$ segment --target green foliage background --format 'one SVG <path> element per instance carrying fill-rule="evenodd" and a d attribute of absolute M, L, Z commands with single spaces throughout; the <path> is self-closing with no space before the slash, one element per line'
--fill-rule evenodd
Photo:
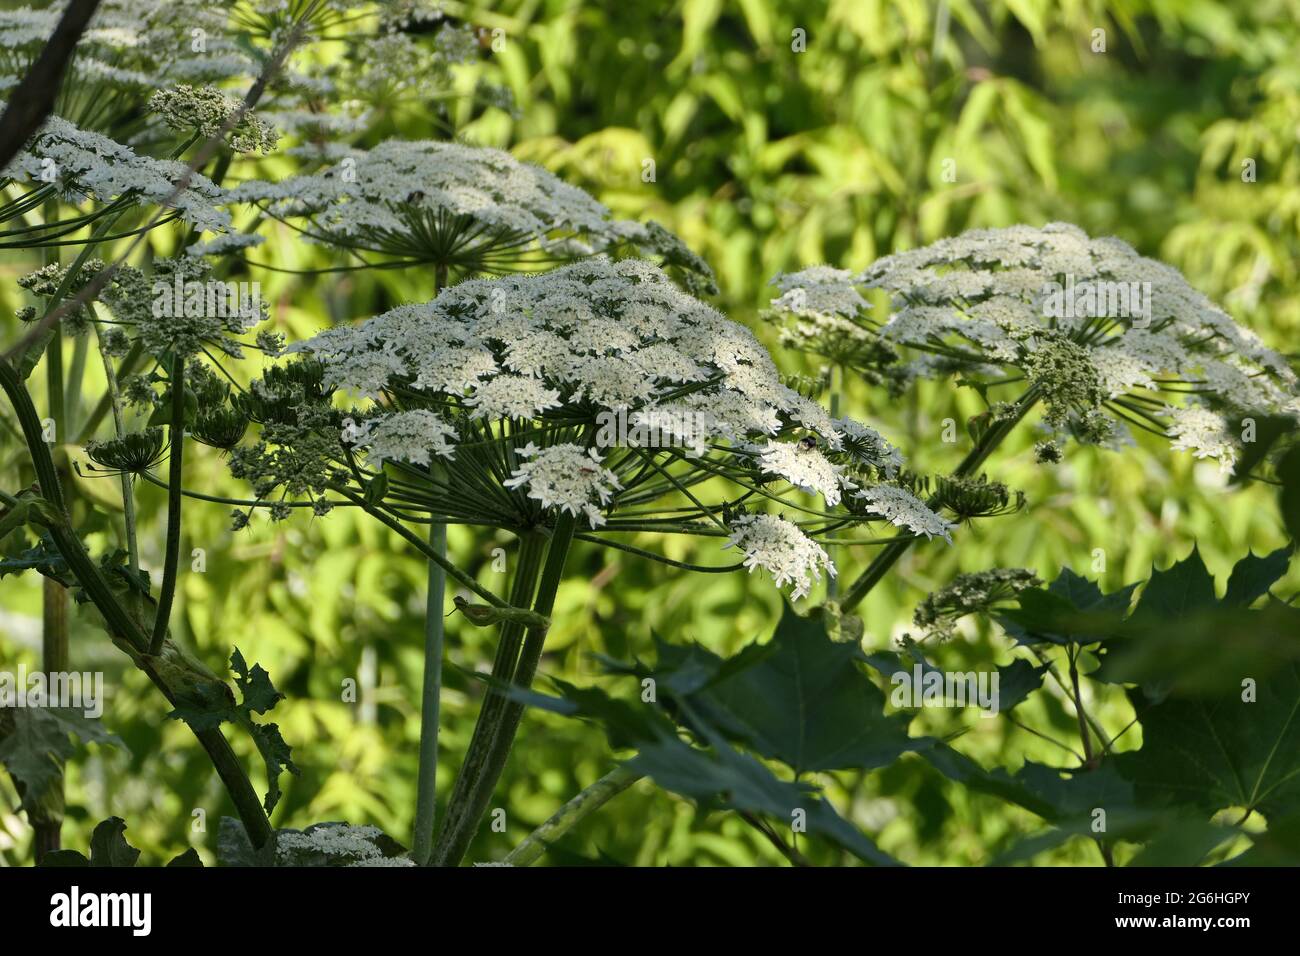
<path fill-rule="evenodd" d="M 514 90 L 519 116 L 492 109 L 460 130 L 467 141 L 507 147 L 593 192 L 623 217 L 662 220 L 714 266 L 728 314 L 758 328 L 771 274 L 819 262 L 861 268 L 880 255 L 975 227 L 1067 220 L 1171 263 L 1274 347 L 1291 354 L 1300 324 L 1300 1 L 1223 4 L 1209 0 L 957 0 L 692 0 L 645 3 L 508 0 L 484 5 L 446 3 L 447 11 L 504 33 L 505 47 L 477 69 Z M 185 575 L 173 627 L 218 671 L 230 644 L 269 669 L 287 699 L 275 713 L 300 767 L 273 819 L 280 827 L 343 819 L 407 837 L 415 790 L 424 566 L 391 534 L 344 511 L 229 533 L 227 508 L 190 506 L 184 552 L 204 548 L 206 570 Z M 869 649 L 882 648 L 907 629 L 915 602 L 960 571 L 1018 564 L 1049 578 L 1067 566 L 1113 590 L 1199 548 L 1220 582 L 1235 558 L 1286 543 L 1270 489 L 1256 485 L 1228 494 L 1220 472 L 1145 436 L 1123 455 L 1074 447 L 1054 470 L 1033 464 L 1028 432 L 993 457 L 989 473 L 1028 494 L 1028 512 L 959 531 L 955 548 L 936 542 L 913 550 L 863 607 Z M 91 623 L 73 621 L 73 667 L 104 671 L 111 696 L 104 720 L 127 750 L 92 749 L 71 765 L 65 845 L 84 848 L 95 821 L 123 816 L 146 860 L 163 861 L 192 844 L 211 862 L 218 816 L 228 812 L 215 777 L 183 726 L 162 719 L 166 706 Z M 580 683 L 598 678 L 591 653 L 653 658 L 651 632 L 729 653 L 772 630 L 782 608 L 779 593 L 757 577 L 690 575 L 579 544 L 560 595 L 542 672 Z M 1041 824 L 1028 814 L 954 786 L 910 756 L 882 772 L 822 779 L 843 814 L 874 834 L 884 850 L 910 863 L 981 864 Z M 564 849 L 585 858 L 658 865 L 780 863 L 780 855 L 732 814 L 707 815 L 643 781 L 583 824 Z M 506 833 L 482 832 L 470 859 L 498 859 L 566 799 L 613 766 L 599 729 L 530 710 L 494 803 L 507 809 Z M 429 296 L 432 276 L 414 270 L 312 278 L 256 274 L 288 338 Z M 950 469 L 969 445 L 940 441 L 942 422 L 982 411 L 976 394 L 929 382 L 896 400 L 862 383 L 848 383 L 846 410 L 891 436 L 920 470 Z M 491 659 L 493 634 L 452 617 L 443 728 L 443 797 L 469 738 L 482 685 L 467 674 Z M 969 715 L 923 716 L 914 729 L 943 735 L 966 726 L 959 748 L 984 763 L 1060 762 L 1060 752 L 1008 724 Z M 22 577 L 0 586 L 0 661 L 39 665 L 39 580 Z M 984 668 L 1012 660 L 1006 638 L 973 628 L 938 651 L 945 665 Z M 6 781 L 0 789 L 0 862 L 27 862 L 29 833 Z M 456 558 L 495 586 L 491 550 L 508 542 L 459 529 L 450 540 Z M 147 566 L 161 566 L 163 490 L 141 487 L 142 545 Z M 1062 696 L 1041 693 L 1023 717 L 1069 738 L 1075 718 Z M 242 495 L 211 448 L 188 463 L 188 485 Z M 323 254 L 282 235 L 260 252 L 288 268 L 324 264 Z M 113 482 L 80 482 L 78 508 L 87 517 L 115 507 Z M 1108 688 L 1093 710 L 1114 730 L 1133 715 L 1120 690 Z M 1083 839 L 1037 856 L 1036 863 L 1099 862 Z M 402 136 L 430 135 L 418 108 L 389 118 Z M 717 545 L 669 541 L 667 555 L 681 560 Z M 23 448 L 5 434 L 3 473 L 13 475 Z M 851 579 L 871 554 L 839 555 L 842 578 Z M 800 846 L 819 863 L 838 862 L 838 850 Z M 816 371 L 803 357 L 783 353 L 783 369 Z M 23 302 L 9 280 L 0 285 L 8 312 Z M 806 31 L 806 52 L 791 51 L 793 30 Z M 1242 182 L 1242 161 L 1255 161 L 1257 182 Z M 358 702 L 342 701 L 345 680 L 358 683 Z M 1106 52 L 1092 52 L 1095 29 L 1105 30 Z M 645 159 L 654 160 L 654 182 L 642 181 Z M 956 182 L 943 181 L 947 159 L 955 161 Z M 7 258 L 4 279 L 25 270 Z"/>

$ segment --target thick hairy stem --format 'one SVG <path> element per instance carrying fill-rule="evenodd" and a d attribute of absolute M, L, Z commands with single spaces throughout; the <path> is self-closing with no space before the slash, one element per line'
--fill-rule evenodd
<path fill-rule="evenodd" d="M 1037 402 L 1037 393 L 1032 387 L 1018 401 L 1014 415 L 993 425 L 953 472 L 956 477 L 968 476 L 977 470 L 996 449 Z M 848 611 L 856 607 L 915 542 L 918 537 L 908 537 L 886 546 L 878 554 L 869 566 L 847 591 L 841 605 L 842 610 Z"/>
<path fill-rule="evenodd" d="M 461 861 L 487 808 L 508 756 L 522 716 L 524 704 L 498 695 L 501 705 L 494 709 L 486 728 L 485 753 L 473 779 L 456 826 L 442 835 L 438 852 L 439 865 L 456 865 Z M 549 544 L 533 611 L 549 621 L 576 525 L 576 517 L 561 512 Z M 546 636 L 546 626 L 530 628 L 509 680 L 522 689 L 532 685 Z"/>
<path fill-rule="evenodd" d="M 436 811 L 436 789 L 444 630 L 446 574 L 437 562 L 429 561 L 428 565 L 423 682 L 422 691 L 420 743 L 416 807 L 412 857 L 418 865 L 427 865 L 432 854 Z M 435 523 L 430 526 L 430 547 L 446 557 L 446 525 Z"/>
<path fill-rule="evenodd" d="M 506 857 L 504 862 L 514 866 L 528 866 L 540 859 L 547 849 L 580 822 L 636 782 L 642 775 L 628 769 L 624 766 L 619 766 L 587 787 L 569 801 L 535 830 Z"/>
<path fill-rule="evenodd" d="M 171 405 L 169 426 L 169 474 L 167 528 L 163 576 L 150 646 L 150 654 L 160 654 L 167 631 L 178 578 L 183 494 L 183 461 L 185 410 L 184 379 L 185 358 L 178 351 L 173 357 L 170 374 Z"/>
<path fill-rule="evenodd" d="M 486 765 L 494 736 L 508 700 L 499 690 L 492 686 L 484 699 L 464 761 L 456 779 L 431 860 L 432 865 L 453 865 L 459 858 L 449 861 L 449 849 L 453 843 L 461 846 L 461 856 L 478 817 L 466 823 L 478 779 Z M 535 592 L 546 541 L 540 533 L 532 532 L 521 537 L 517 564 L 509 602 L 516 607 L 529 607 Z M 522 624 L 512 620 L 502 624 L 497 650 L 491 673 L 492 681 L 497 685 L 511 682 L 517 667 L 524 629 Z"/>
<path fill-rule="evenodd" d="M 71 529 L 59 480 L 49 449 L 43 441 L 41 424 L 30 395 L 10 362 L 0 360 L 0 386 L 13 406 L 27 444 L 42 497 L 57 509 L 59 518 L 49 523 L 50 536 L 73 576 L 104 619 L 110 631 L 142 653 L 148 648 L 149 639 L 132 615 L 118 602 L 112 589 Z M 193 732 L 209 756 L 231 798 L 254 845 L 260 847 L 271 836 L 271 828 L 262 804 L 229 744 L 217 729 Z M 171 690 L 150 663 L 149 657 L 141 655 L 138 664 L 171 704 L 176 703 Z"/>

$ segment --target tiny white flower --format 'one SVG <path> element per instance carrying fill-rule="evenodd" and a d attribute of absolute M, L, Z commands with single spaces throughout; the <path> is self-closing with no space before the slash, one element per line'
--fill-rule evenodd
<path fill-rule="evenodd" d="M 594 449 L 585 449 L 576 444 L 564 443 L 541 449 L 530 443 L 518 451 L 520 456 L 528 459 L 503 484 L 509 488 L 527 488 L 528 497 L 540 502 L 544 508 L 557 508 L 572 515 L 583 513 L 592 529 L 603 525 L 605 520 L 599 509 L 608 504 L 614 493 L 622 487 L 617 477 L 602 466 L 602 460 Z"/>
<path fill-rule="evenodd" d="M 956 526 L 934 512 L 923 502 L 908 490 L 893 485 L 875 485 L 856 492 L 853 497 L 865 500 L 873 511 L 896 526 L 927 537 L 942 537 L 951 544 L 951 530 Z"/>
<path fill-rule="evenodd" d="M 823 567 L 832 578 L 837 571 L 824 549 L 800 530 L 795 524 L 775 515 L 742 515 L 732 522 L 732 534 L 724 547 L 737 547 L 745 553 L 744 565 L 751 572 L 760 568 L 769 572 L 778 588 L 792 583 L 791 597 L 796 600 L 808 594 L 814 582 L 820 581 Z"/>
<path fill-rule="evenodd" d="M 458 438 L 455 429 L 434 412 L 422 408 L 385 415 L 365 422 L 344 436 L 354 444 L 368 448 L 369 456 L 377 460 L 392 460 L 427 466 L 431 463 L 434 456 L 450 460 L 454 459 L 455 448 L 452 443 Z"/>

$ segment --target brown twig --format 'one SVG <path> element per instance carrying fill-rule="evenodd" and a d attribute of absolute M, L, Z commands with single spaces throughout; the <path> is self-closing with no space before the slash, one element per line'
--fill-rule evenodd
<path fill-rule="evenodd" d="M 0 120 L 0 169 L 4 168 L 40 128 L 51 113 L 68 63 L 74 54 L 76 46 L 99 4 L 99 0 L 70 0 L 53 33 L 35 62 L 8 98 L 8 104 Z"/>

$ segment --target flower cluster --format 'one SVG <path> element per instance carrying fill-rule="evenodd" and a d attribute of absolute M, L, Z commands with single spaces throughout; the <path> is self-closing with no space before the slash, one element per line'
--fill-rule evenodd
<path fill-rule="evenodd" d="M 226 201 L 226 193 L 200 174 L 191 174 L 184 163 L 147 157 L 99 133 L 83 130 L 58 117 L 51 117 L 24 151 L 20 152 L 0 174 L 0 182 L 27 180 L 39 185 L 48 181 L 56 184 L 61 192 L 76 199 L 90 197 L 104 204 L 116 200 L 123 203 L 163 205 L 175 209 L 177 215 L 200 230 L 221 233 L 229 232 L 232 220 L 221 204 Z M 184 188 L 176 189 L 179 182 L 186 181 Z"/>
<path fill-rule="evenodd" d="M 500 150 L 433 141 L 388 140 L 369 150 L 338 149 L 333 164 L 319 173 L 292 177 L 275 183 L 250 180 L 232 192 L 234 201 L 256 202 L 274 216 L 288 218 L 307 217 L 304 233 L 309 239 L 477 272 L 497 272 L 512 269 L 526 246 L 541 253 L 563 250 L 564 244 L 582 240 L 599 249 L 626 240 L 639 229 L 635 224 L 610 220 L 608 210 L 580 189 L 562 182 L 544 169 L 520 162 Z"/>
<path fill-rule="evenodd" d="M 1047 407 L 1046 423 L 1055 431 L 1093 442 L 1122 440 L 1125 423 L 1178 438 L 1177 446 L 1230 465 L 1235 455 L 1234 423 L 1253 413 L 1300 415 L 1295 376 L 1285 361 L 1185 281 L 1175 268 L 1139 255 L 1119 238 L 1092 239 L 1073 225 L 1056 224 L 977 230 L 882 259 L 860 274 L 821 266 L 774 279 L 781 293 L 772 306 L 801 323 L 794 332 L 857 346 L 864 335 L 926 353 L 905 368 L 910 377 L 960 372 L 969 378 L 994 377 L 1008 367 L 1019 371 Z M 895 307 L 885 323 L 875 324 L 860 290 L 885 289 Z M 1186 405 L 1169 402 L 1167 393 L 1185 394 Z M 1218 417 L 1221 427 L 1209 427 L 1207 416 Z"/>
<path fill-rule="evenodd" d="M 111 313 L 114 321 L 129 337 L 138 341 L 146 353 L 159 358 L 176 353 L 194 355 L 211 346 L 232 357 L 242 357 L 244 344 L 241 336 L 266 318 L 266 304 L 260 298 L 242 291 L 239 285 L 212 279 L 211 266 L 201 258 L 186 256 L 154 261 L 152 276 L 130 266 L 119 267 L 99 297 Z"/>
<path fill-rule="evenodd" d="M 530 443 L 517 451 L 520 457 L 528 460 L 521 464 L 503 484 L 506 488 L 526 488 L 529 497 L 539 501 L 544 508 L 555 508 L 573 515 L 584 514 L 593 529 L 606 522 L 599 508 L 608 504 L 614 493 L 622 487 L 617 477 L 602 466 L 602 460 L 594 449 L 584 449 L 577 444 L 563 443 L 540 449 Z"/>
<path fill-rule="evenodd" d="M 702 293 L 717 292 L 709 267 L 663 226 L 613 219 L 608 209 L 580 188 L 567 184 L 543 168 L 520 161 L 502 150 L 434 141 L 386 140 L 370 150 L 331 147 L 331 164 L 320 171 L 273 182 L 251 180 L 232 191 L 232 201 L 254 203 L 277 219 L 304 222 L 299 228 L 308 240 L 332 246 L 382 254 L 413 263 L 428 263 L 460 275 L 509 273 L 534 265 L 566 261 L 627 245 L 661 257 L 664 264 L 690 279 L 687 287 Z"/>
<path fill-rule="evenodd" d="M 163 117 L 167 125 L 176 130 L 196 133 L 204 139 L 220 135 L 236 152 L 251 153 L 255 152 L 268 153 L 273 151 L 279 136 L 275 129 L 250 112 L 243 111 L 243 103 L 213 87 L 194 87 L 183 84 L 170 89 L 157 91 L 149 100 L 149 108 Z"/>
<path fill-rule="evenodd" d="M 774 515 L 744 515 L 732 523 L 733 530 L 725 546 L 737 548 L 744 552 L 744 566 L 752 572 L 757 567 L 769 572 L 778 588 L 792 583 L 791 596 L 796 599 L 809 593 L 814 580 L 819 582 L 823 568 L 829 576 L 836 576 L 836 569 L 824 549 L 792 523 Z"/>
<path fill-rule="evenodd" d="M 771 358 L 752 332 L 687 294 L 651 262 L 593 257 L 551 272 L 460 282 L 427 303 L 400 307 L 357 326 L 330 329 L 288 350 L 299 358 L 252 388 L 260 403 L 292 414 L 266 414 L 277 434 L 231 456 L 240 472 L 266 492 L 283 476 L 311 474 L 293 493 L 307 486 L 354 494 L 380 487 L 396 509 L 424 510 L 445 520 L 492 524 L 522 531 L 567 513 L 603 534 L 645 530 L 730 536 L 751 567 L 763 567 L 802 594 L 829 561 L 811 537 L 824 528 L 879 518 L 945 537 L 949 525 L 920 502 L 831 513 L 847 492 L 864 493 L 880 486 L 882 503 L 894 489 L 872 483 L 897 473 L 902 457 L 874 430 L 845 418 L 833 420 L 821 407 L 783 383 Z M 318 369 L 322 407 L 338 405 L 329 395 L 339 391 L 364 404 L 348 412 L 322 411 L 311 425 L 331 424 L 333 435 L 301 434 L 304 393 L 282 387 L 288 369 Z M 603 442 L 599 421 L 616 415 L 650 427 L 653 441 Z M 691 490 L 715 477 L 751 490 L 734 501 L 707 502 Z M 808 518 L 804 523 L 750 512 L 738 503 L 755 495 L 776 501 Z M 818 496 L 822 507 L 799 503 L 795 492 Z"/>
<path fill-rule="evenodd" d="M 275 834 L 277 863 L 282 866 L 415 866 L 414 861 L 399 852 L 401 848 L 377 827 L 351 825 L 343 823 L 315 824 L 304 831 L 281 829 Z"/>
<path fill-rule="evenodd" d="M 960 574 L 948 584 L 926 596 L 914 613 L 914 623 L 929 634 L 948 639 L 958 619 L 973 613 L 988 611 L 1026 589 L 1041 586 L 1042 582 L 1029 570 L 1017 568 L 995 568 L 990 570 Z"/>

